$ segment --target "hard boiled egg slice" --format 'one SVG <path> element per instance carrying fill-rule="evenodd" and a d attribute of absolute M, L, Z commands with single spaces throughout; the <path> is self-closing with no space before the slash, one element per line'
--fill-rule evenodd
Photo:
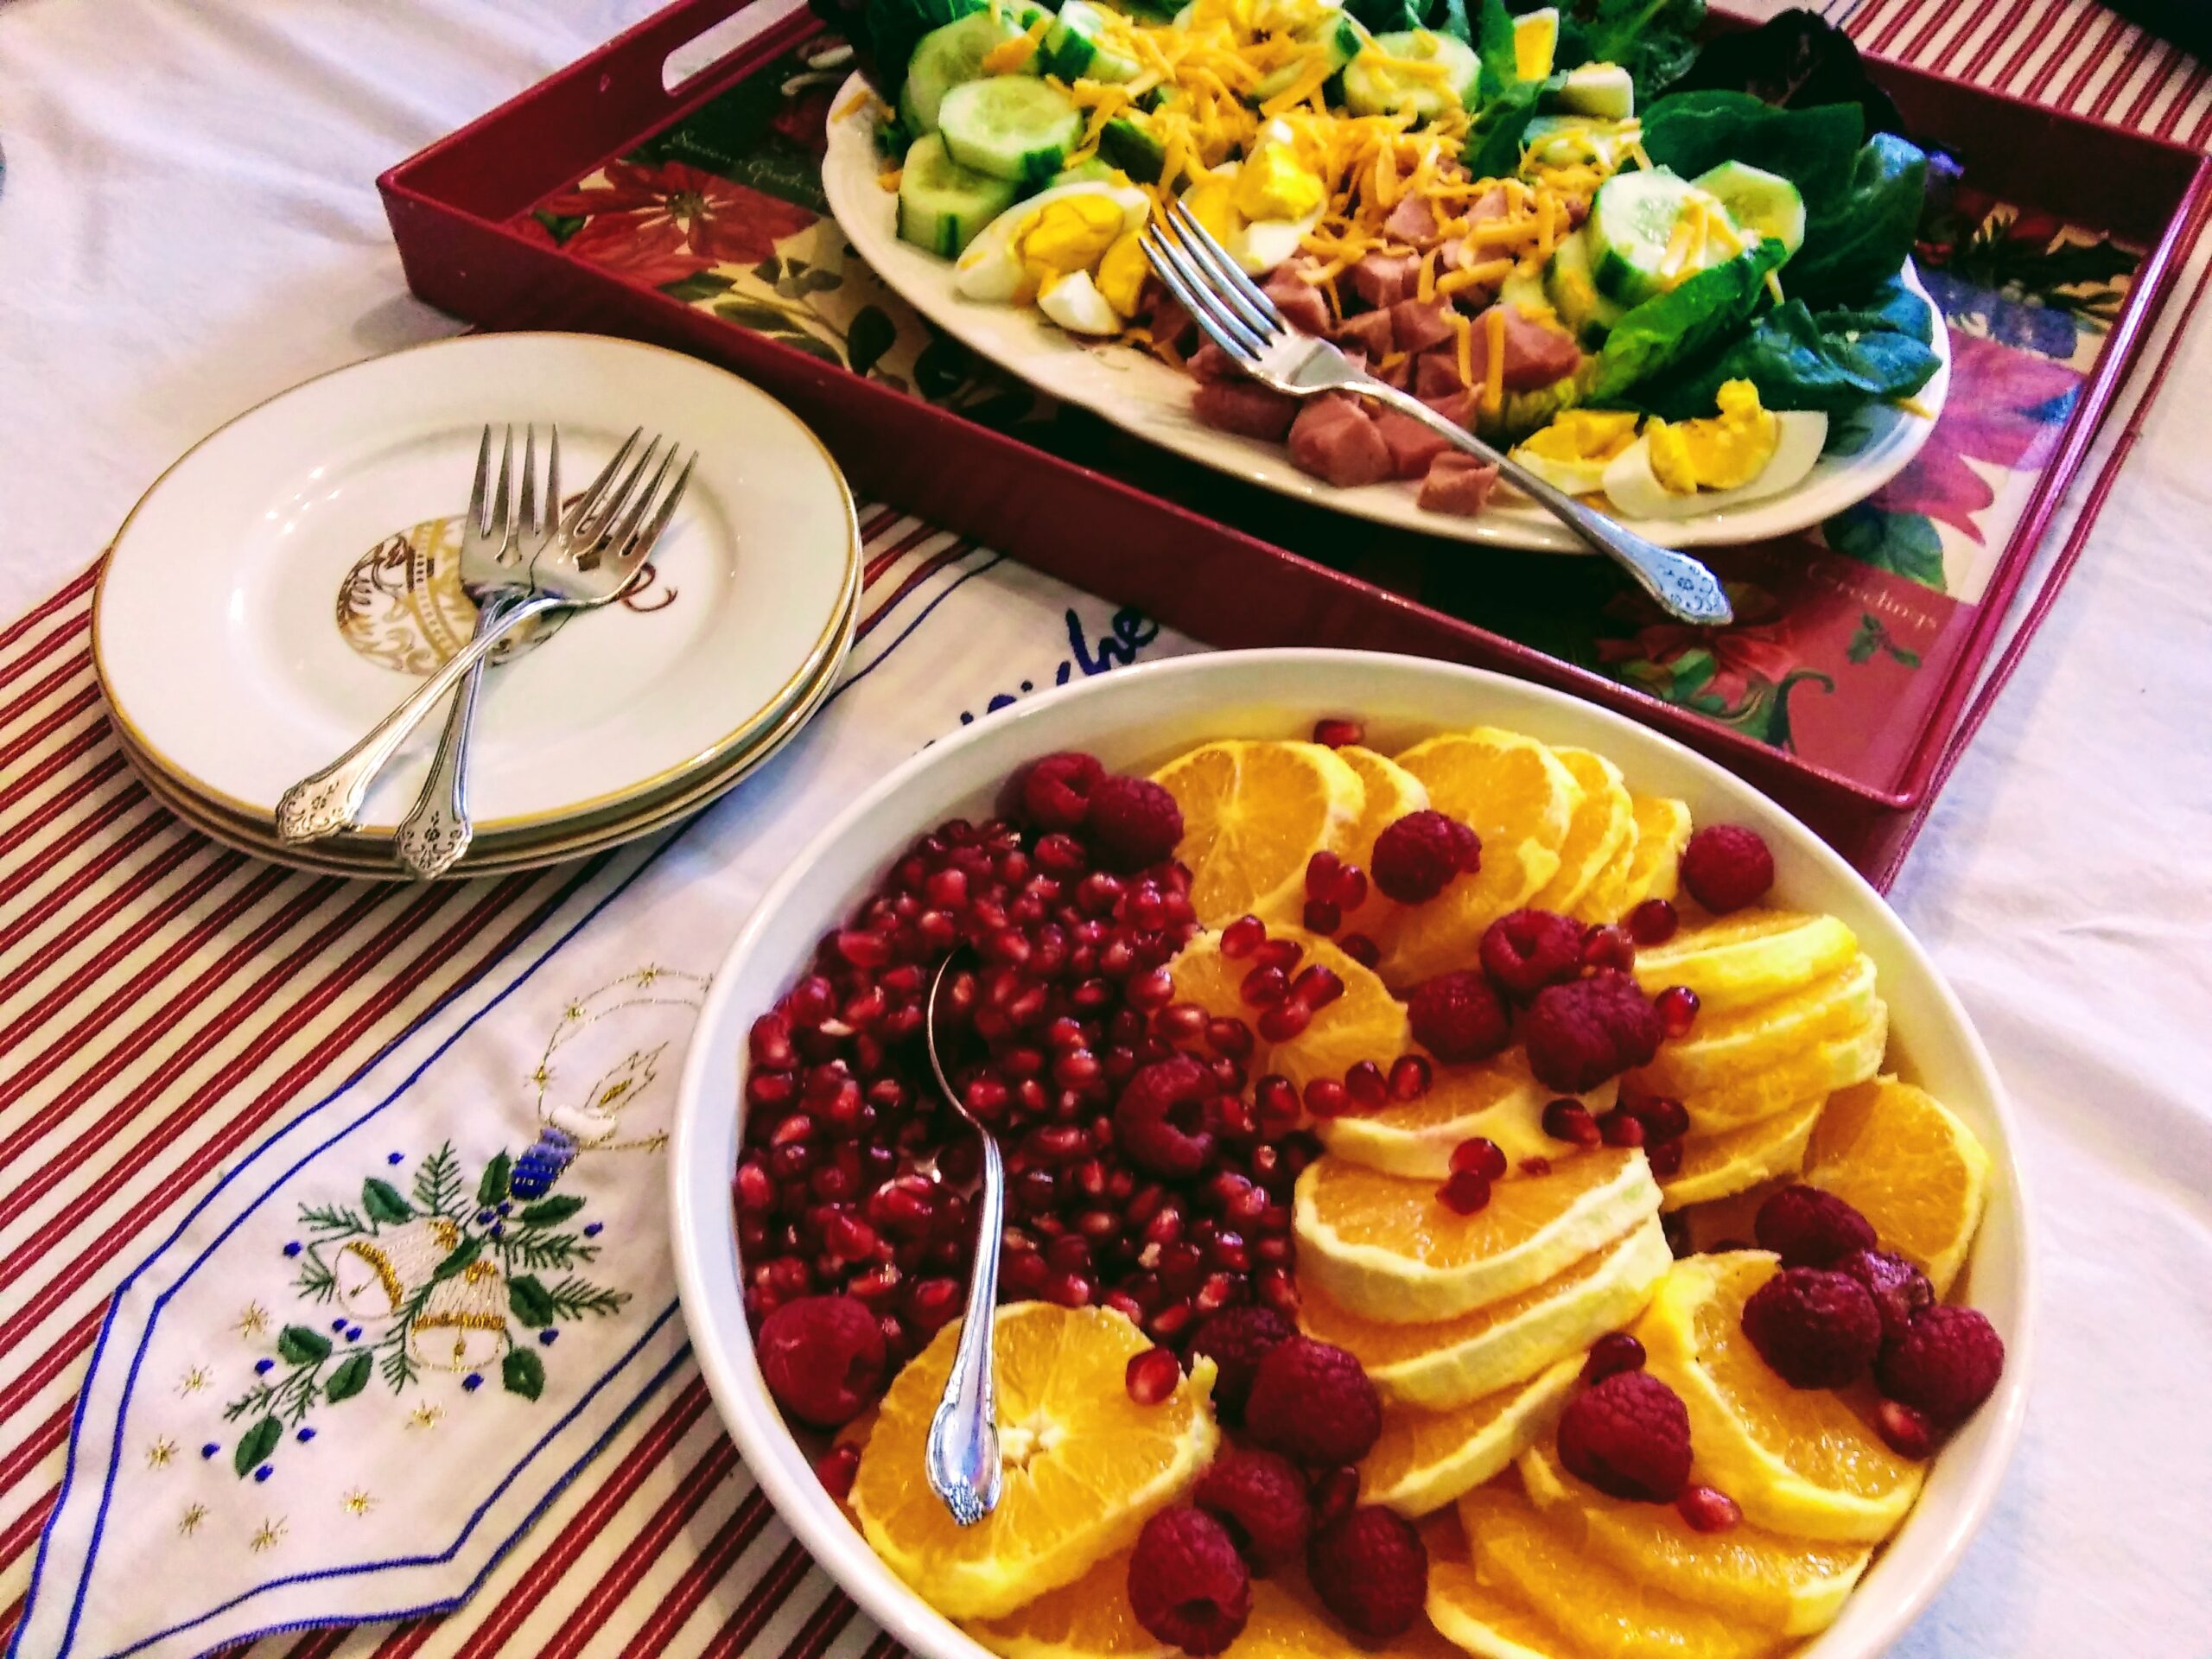
<path fill-rule="evenodd" d="M 1242 269 L 1251 276 L 1264 275 L 1288 261 L 1300 251 L 1304 238 L 1318 224 L 1321 213 L 1318 210 L 1300 219 L 1289 220 L 1249 220 L 1242 225 L 1232 241 L 1230 250 Z"/>
<path fill-rule="evenodd" d="M 1605 467 L 1601 480 L 1602 490 L 1617 510 L 1629 518 L 1684 518 L 1721 511 L 1777 494 L 1802 482 L 1819 460 L 1827 436 L 1827 417 L 1823 412 L 1777 411 L 1777 448 L 1760 473 L 1747 484 L 1731 489 L 1677 493 L 1662 486 L 1650 465 L 1649 436 L 1642 436 Z"/>
<path fill-rule="evenodd" d="M 1070 333 L 1095 335 L 1114 335 L 1122 327 L 1122 320 L 1100 291 L 1088 271 L 1079 270 L 1063 276 L 1039 292 L 1037 307 L 1047 319 Z"/>
<path fill-rule="evenodd" d="M 1567 460 L 1533 453 L 1522 448 L 1510 451 L 1511 459 L 1541 480 L 1570 495 L 1591 494 L 1600 490 L 1610 462 L 1603 459 L 1584 459 Z"/>
<path fill-rule="evenodd" d="M 969 299 L 1001 303 L 1020 303 L 1034 296 L 1036 281 L 1025 267 L 1020 244 L 1052 203 L 1077 195 L 1093 196 L 1116 203 L 1122 213 L 1122 231 L 1141 227 L 1150 209 L 1149 197 L 1138 187 L 1097 181 L 1083 181 L 1047 189 L 1006 209 L 981 231 L 956 262 L 955 290 Z"/>

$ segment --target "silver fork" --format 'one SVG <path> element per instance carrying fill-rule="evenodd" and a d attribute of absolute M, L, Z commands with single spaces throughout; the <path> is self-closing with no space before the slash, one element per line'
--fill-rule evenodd
<path fill-rule="evenodd" d="M 463 589 L 478 607 L 477 632 L 493 627 L 512 602 L 531 591 L 530 569 L 556 531 L 561 500 L 558 429 L 551 428 L 543 504 L 538 497 L 534 425 L 527 428 L 517 499 L 512 426 L 504 429 L 496 494 L 489 479 L 493 429 L 488 424 L 483 429 L 468 511 L 462 528 L 460 575 Z M 480 663 L 464 676 L 452 700 L 447 722 L 421 793 L 395 838 L 398 861 L 419 879 L 430 879 L 448 870 L 466 851 L 474 836 L 467 805 L 468 741 L 486 664 Z"/>
<path fill-rule="evenodd" d="M 370 784 L 412 730 L 499 641 L 524 623 L 557 609 L 593 610 L 618 600 L 639 572 L 683 496 L 697 455 L 695 451 L 670 483 L 677 448 L 655 436 L 624 473 L 643 429 L 631 435 L 589 489 L 562 514 L 554 539 L 539 556 L 531 572 L 537 591 L 509 607 L 493 627 L 480 632 L 339 760 L 287 790 L 276 807 L 276 828 L 287 842 L 316 839 L 346 827 L 358 812 Z M 658 454 L 659 467 L 645 479 Z"/>
<path fill-rule="evenodd" d="M 1522 467 L 1508 455 L 1412 397 L 1354 366 L 1333 344 L 1294 328 L 1263 290 L 1248 276 L 1205 228 L 1178 201 L 1146 228 L 1141 244 L 1154 270 L 1206 334 L 1253 378 L 1278 391 L 1300 398 L 1339 390 L 1379 403 L 1419 422 L 1459 448 L 1499 467 L 1501 474 L 1551 512 L 1583 541 L 1624 567 L 1667 613 L 1685 621 L 1712 626 L 1730 622 L 1732 609 L 1714 573 L 1695 559 L 1656 544 L 1586 507 Z"/>

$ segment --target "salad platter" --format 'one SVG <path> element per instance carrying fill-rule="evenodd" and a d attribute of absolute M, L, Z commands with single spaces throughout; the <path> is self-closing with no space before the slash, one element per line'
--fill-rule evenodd
<path fill-rule="evenodd" d="M 1586 550 L 1548 513 L 1509 489 L 1450 490 L 1427 477 L 1437 445 L 1401 418 L 1322 400 L 1302 407 L 1238 379 L 1147 271 L 1136 235 L 1157 207 L 1179 198 L 1293 319 L 1656 542 L 1676 545 L 1741 544 L 1813 527 L 1868 497 L 1907 465 L 1931 433 L 1949 386 L 1948 341 L 1909 258 L 1928 160 L 1894 134 L 1868 135 L 1855 104 L 1777 111 L 1742 92 L 1661 93 L 1673 57 L 1628 25 L 1535 12 L 1321 0 L 1194 0 L 1173 16 L 1070 0 L 1056 13 L 1019 0 L 975 9 L 941 0 L 899 0 L 874 12 L 874 82 L 855 74 L 833 106 L 821 185 L 855 251 L 919 314 L 993 363 L 1172 452 L 1284 494 L 1386 524 L 1465 540 L 1548 550 Z"/>

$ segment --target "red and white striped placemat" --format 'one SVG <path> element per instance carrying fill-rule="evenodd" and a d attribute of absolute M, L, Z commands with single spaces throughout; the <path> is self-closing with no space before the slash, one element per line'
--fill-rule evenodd
<path fill-rule="evenodd" d="M 135 782 L 108 733 L 86 650 L 92 577 L 88 571 L 0 636 L 0 1631 L 16 1625 L 40 1528 L 56 1493 L 73 1400 L 109 1290 L 163 1224 L 238 1154 L 361 1067 L 443 1001 L 484 973 L 592 873 L 595 863 L 424 890 L 291 874 L 214 845 L 169 816 Z M 893 1648 L 813 1565 L 772 1516 L 690 1369 L 631 1422 L 462 1610 L 440 1619 L 272 1638 L 252 1649 L 257 1659 L 416 1655 L 758 1655 L 887 1658 Z M 2009 92 L 2200 145 L 2212 142 L 2212 83 L 2202 67 L 2086 0 L 1861 0 L 1843 22 L 1873 50 Z M 879 508 L 864 518 L 868 562 L 862 627 L 974 549 Z"/>

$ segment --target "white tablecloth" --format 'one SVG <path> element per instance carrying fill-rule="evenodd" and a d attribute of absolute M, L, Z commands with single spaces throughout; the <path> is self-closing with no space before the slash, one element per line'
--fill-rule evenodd
<path fill-rule="evenodd" d="M 2212 473 L 2202 459 L 2212 403 L 2212 332 L 2198 327 L 2152 413 L 2070 588 L 1935 812 L 1895 895 L 1972 1008 L 2018 1100 L 2038 1233 L 2044 1343 L 2026 1435 L 1994 1519 L 1901 1653 L 1994 1659 L 2201 1659 L 2212 1653 Z M 407 296 L 372 181 L 380 169 L 569 60 L 648 10 L 635 0 L 17 0 L 0 12 L 0 620 L 27 608 L 95 555 L 138 493 L 186 445 L 236 411 L 315 372 L 455 328 Z M 0 1606 L 21 1595 L 29 1563 L 20 1556 L 0 1579 Z"/>

